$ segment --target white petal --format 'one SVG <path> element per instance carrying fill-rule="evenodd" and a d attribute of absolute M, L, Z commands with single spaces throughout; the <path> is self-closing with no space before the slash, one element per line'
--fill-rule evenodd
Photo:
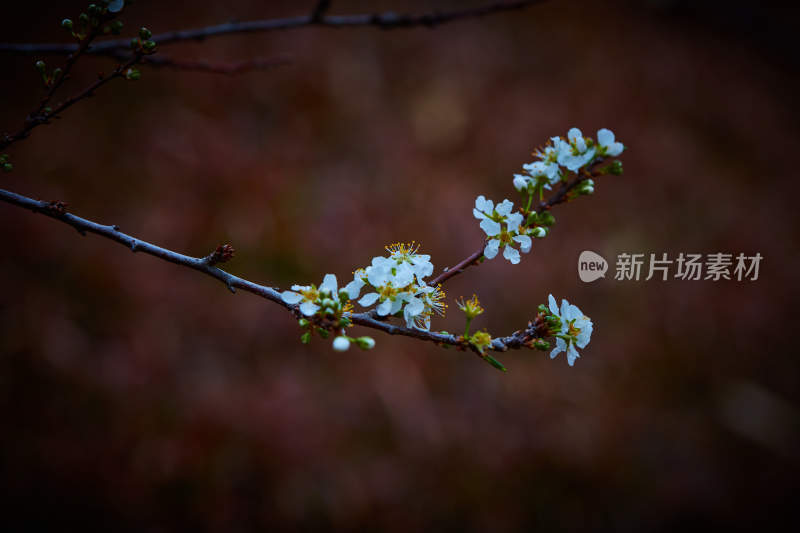
<path fill-rule="evenodd" d="M 372 292 L 374 293 L 369 293 L 363 296 L 358 302 L 361 306 L 366 307 L 373 305 L 379 297 L 378 293 Z"/>
<path fill-rule="evenodd" d="M 503 256 L 513 264 L 518 264 L 520 261 L 520 252 L 511 246 L 507 245 L 504 249 Z"/>
<path fill-rule="evenodd" d="M 574 142 L 583 137 L 581 130 L 575 127 L 572 127 L 568 132 L 567 136 L 570 141 Z"/>
<path fill-rule="evenodd" d="M 492 237 L 501 233 L 502 229 L 500 224 L 487 218 L 480 222 L 481 229 L 485 232 L 487 236 Z"/>
<path fill-rule="evenodd" d="M 304 286 L 296 285 L 292 285 L 291 288 L 294 291 L 304 291 L 310 289 L 310 286 Z"/>
<path fill-rule="evenodd" d="M 405 313 L 411 316 L 415 316 L 421 313 L 424 309 L 424 304 L 419 298 L 413 297 L 409 299 L 407 304 L 405 308 Z"/>
<path fill-rule="evenodd" d="M 500 203 L 495 208 L 498 214 L 502 216 L 507 216 L 513 209 L 513 203 L 507 199 L 505 199 Z"/>
<path fill-rule="evenodd" d="M 523 221 L 523 217 L 520 213 L 516 212 L 515 213 L 508 215 L 506 219 L 507 229 L 510 231 L 517 231 L 519 227 Z"/>
<path fill-rule="evenodd" d="M 383 302 L 377 306 L 376 310 L 378 314 L 378 315 L 383 316 L 387 315 L 389 312 L 391 308 L 393 303 L 392 301 L 387 299 Z"/>
<path fill-rule="evenodd" d="M 526 235 L 518 235 L 514 237 L 513 236 L 513 240 L 520 243 L 520 250 L 525 253 L 527 253 L 530 251 L 532 244 L 531 238 Z"/>
<path fill-rule="evenodd" d="M 573 367 L 575 360 L 579 357 L 580 357 L 574 345 L 571 343 L 567 352 L 568 364 Z"/>
<path fill-rule="evenodd" d="M 606 146 L 607 147 L 614 143 L 615 137 L 612 131 L 606 128 L 603 128 L 597 131 L 597 139 L 598 143 L 602 146 Z"/>
<path fill-rule="evenodd" d="M 564 340 L 560 338 L 556 338 L 556 347 L 552 350 L 550 355 L 551 359 L 556 357 L 559 353 L 566 350 L 566 344 Z"/>
<path fill-rule="evenodd" d="M 621 142 L 616 142 L 608 146 L 607 151 L 607 155 L 614 157 L 619 155 L 624 150 L 624 146 Z"/>
<path fill-rule="evenodd" d="M 558 310 L 558 306 L 556 301 L 552 294 L 550 294 L 548 298 L 550 312 L 554 315 L 558 315 L 559 314 Z"/>
<path fill-rule="evenodd" d="M 335 295 L 338 291 L 338 285 L 336 276 L 333 274 L 326 274 L 324 278 L 322 283 L 319 288 L 320 291 L 329 292 Z"/>
<path fill-rule="evenodd" d="M 314 314 L 319 308 L 319 306 L 310 302 L 301 303 L 299 308 L 302 314 L 306 316 L 310 316 Z"/>
<path fill-rule="evenodd" d="M 360 278 L 356 278 L 348 284 L 345 288 L 349 298 L 353 300 L 357 299 L 359 295 L 361 290 L 365 284 Z"/>
<path fill-rule="evenodd" d="M 489 241 L 484 250 L 484 256 L 488 259 L 493 259 L 497 255 L 499 248 L 500 240 L 493 239 Z"/>
<path fill-rule="evenodd" d="M 514 188 L 520 192 L 526 189 L 531 181 L 529 177 L 520 175 L 515 173 L 513 180 L 513 184 Z"/>
<path fill-rule="evenodd" d="M 281 299 L 288 304 L 293 305 L 299 302 L 303 299 L 302 295 L 295 292 L 288 291 L 284 291 L 281 295 Z"/>

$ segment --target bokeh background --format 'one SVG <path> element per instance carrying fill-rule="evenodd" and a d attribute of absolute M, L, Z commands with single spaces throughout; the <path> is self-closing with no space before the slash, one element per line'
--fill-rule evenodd
<path fill-rule="evenodd" d="M 289 61 L 271 70 L 232 76 L 144 68 L 140 82 L 114 82 L 10 150 L 15 171 L 1 176 L 2 187 L 38 198 L 67 201 L 72 212 L 197 257 L 228 241 L 238 252 L 227 268 L 237 275 L 279 287 L 319 281 L 330 271 L 344 280 L 391 242 L 417 240 L 439 269 L 473 252 L 483 236 L 470 212 L 475 195 L 516 199 L 511 180 L 536 146 L 576 125 L 589 134 L 609 126 L 626 145 L 624 176 L 599 180 L 595 195 L 557 208 L 555 229 L 517 267 L 496 259 L 447 283 L 452 312 L 433 327 L 456 331 L 463 322 L 451 300 L 477 292 L 487 311 L 475 324 L 504 335 L 523 325 L 550 293 L 577 303 L 595 322 L 594 338 L 574 367 L 537 351 L 500 354 L 510 372 L 501 374 L 472 355 L 375 333 L 376 349 L 335 354 L 327 341 L 299 344 L 300 329 L 283 309 L 247 293 L 232 295 L 219 282 L 73 229 L 10 205 L 0 205 L 0 396 L 2 521 L 24 531 L 45 527 L 149 531 L 346 530 L 665 530 L 698 525 L 745 529 L 792 515 L 800 471 L 799 370 L 794 335 L 798 317 L 797 244 L 798 57 L 792 34 L 798 11 L 752 3 L 668 1 L 604 3 L 554 0 L 529 9 L 425 29 L 313 29 L 238 36 L 160 47 L 168 57 L 228 62 L 257 57 Z M 758 281 L 578 281 L 575 262 L 584 248 L 614 259 L 618 253 L 760 253 L 764 256 Z M 126 36 L 142 25 L 159 31 L 305 13 L 313 2 L 196 2 L 185 5 L 139 0 L 123 15 Z M 9 3 L 0 19 L 2 41 L 66 41 L 60 18 L 78 15 L 82 2 Z M 0 130 L 15 131 L 40 94 L 32 57 L 0 55 Z M 335 0 L 331 13 L 422 12 L 481 3 L 390 0 L 375 2 Z M 95 58 L 82 61 L 61 96 L 78 91 L 113 62 Z"/>

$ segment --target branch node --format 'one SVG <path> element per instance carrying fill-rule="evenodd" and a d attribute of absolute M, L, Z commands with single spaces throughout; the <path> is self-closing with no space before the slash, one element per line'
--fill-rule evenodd
<path fill-rule="evenodd" d="M 224 244 L 218 246 L 214 252 L 203 258 L 203 262 L 209 266 L 213 266 L 219 263 L 224 263 L 232 259 L 235 253 L 235 249 L 229 244 Z"/>

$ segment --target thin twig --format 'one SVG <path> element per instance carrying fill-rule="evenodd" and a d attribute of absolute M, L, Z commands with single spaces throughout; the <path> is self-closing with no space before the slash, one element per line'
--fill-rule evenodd
<path fill-rule="evenodd" d="M 33 129 L 40 125 L 49 123 L 51 119 L 56 118 L 67 109 L 78 102 L 93 95 L 95 91 L 113 79 L 124 76 L 126 71 L 141 60 L 141 54 L 137 53 L 132 56 L 128 61 L 120 65 L 109 75 L 100 77 L 89 86 L 79 93 L 63 101 L 49 112 L 45 112 L 43 108 L 39 108 L 35 114 L 28 116 L 24 125 L 19 131 L 13 134 L 8 134 L 0 138 L 0 150 L 1 150 L 18 141 L 28 137 Z"/>
<path fill-rule="evenodd" d="M 362 26 L 369 26 L 386 29 L 417 27 L 432 27 L 458 20 L 484 16 L 500 12 L 519 9 L 543 2 L 545 0 L 519 0 L 515 1 L 499 2 L 473 8 L 443 12 L 435 12 L 415 15 L 411 14 L 402 15 L 391 12 L 368 14 L 338 15 L 323 15 L 317 18 L 314 14 L 294 17 L 234 22 L 192 29 L 166 32 L 154 36 L 151 38 L 161 46 L 176 42 L 201 40 L 230 34 L 255 33 L 302 28 L 312 26 L 321 26 L 335 28 Z M 77 45 L 54 43 L 0 43 L 0 52 L 24 54 L 68 54 L 77 50 Z M 128 48 L 130 40 L 114 39 L 96 43 L 88 52 L 107 55 L 119 50 Z"/>
<path fill-rule="evenodd" d="M 49 202 L 37 200 L 5 190 L 0 189 L 0 200 L 42 214 L 71 226 L 83 235 L 92 233 L 124 245 L 132 251 L 145 253 L 169 262 L 196 270 L 217 279 L 226 285 L 232 293 L 239 289 L 252 293 L 282 306 L 297 316 L 299 313 L 297 305 L 290 305 L 283 301 L 279 289 L 258 284 L 231 274 L 215 266 L 226 252 L 227 245 L 220 246 L 215 252 L 204 257 L 192 257 L 155 245 L 122 232 L 117 225 L 104 225 L 72 214 L 66 211 L 66 205 L 62 202 Z M 455 335 L 403 327 L 373 318 L 369 312 L 351 314 L 350 318 L 354 324 L 382 331 L 391 335 L 401 335 L 442 345 L 449 345 L 464 349 L 477 350 L 466 342 L 463 338 Z M 535 337 L 542 337 L 546 332 L 546 326 L 534 321 L 525 330 L 517 331 L 508 336 L 493 339 L 491 349 L 497 351 L 530 347 L 526 344 Z M 228 252 L 231 257 L 233 252 L 231 247 Z"/>

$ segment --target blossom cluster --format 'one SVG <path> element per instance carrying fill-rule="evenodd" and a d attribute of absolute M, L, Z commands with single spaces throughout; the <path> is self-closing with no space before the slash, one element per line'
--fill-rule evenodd
<path fill-rule="evenodd" d="M 593 324 L 590 318 L 584 315 L 578 307 L 569 303 L 566 299 L 562 299 L 560 309 L 551 293 L 548 300 L 551 322 L 552 326 L 551 333 L 556 339 L 556 346 L 552 351 L 549 357 L 554 358 L 561 352 L 566 352 L 568 363 L 571 367 L 579 356 L 576 348 L 585 348 L 590 341 L 593 328 Z"/>
<path fill-rule="evenodd" d="M 580 169 L 602 158 L 619 156 L 624 149 L 624 145 L 616 140 L 613 132 L 605 128 L 598 130 L 596 143 L 592 138 L 584 136 L 579 128 L 570 128 L 566 139 L 552 137 L 546 146 L 535 151 L 536 161 L 523 165 L 525 174 L 515 174 L 513 180 L 514 188 L 527 198 L 527 205 L 515 212 L 512 201 L 505 199 L 496 205 L 482 195 L 477 197 L 472 214 L 478 219 L 487 239 L 484 255 L 488 260 L 494 258 L 502 246 L 503 257 L 513 264 L 520 263 L 520 252 L 528 253 L 532 245 L 531 237 L 541 238 L 546 236 L 555 218 L 547 212 L 537 213 L 530 208 L 536 194 L 541 201 L 544 189 L 550 190 L 552 186 L 565 180 L 569 172 L 579 173 Z M 586 178 L 576 190 L 577 195 L 592 194 L 594 190 L 594 181 Z M 609 166 L 608 172 L 621 173 L 621 164 Z"/>
<path fill-rule="evenodd" d="M 344 289 L 352 300 L 356 300 L 364 289 L 366 293 L 357 301 L 362 307 L 370 307 L 376 304 L 375 311 L 379 316 L 397 315 L 401 313 L 406 322 L 407 327 L 429 330 L 431 317 L 434 313 L 443 316 L 446 306 L 443 302 L 445 295 L 440 286 L 433 286 L 426 283 L 425 278 L 431 275 L 434 267 L 428 254 L 419 254 L 419 245 L 413 242 L 409 244 L 403 243 L 395 243 L 385 248 L 389 255 L 374 257 L 369 266 L 354 271 L 354 279 Z"/>

